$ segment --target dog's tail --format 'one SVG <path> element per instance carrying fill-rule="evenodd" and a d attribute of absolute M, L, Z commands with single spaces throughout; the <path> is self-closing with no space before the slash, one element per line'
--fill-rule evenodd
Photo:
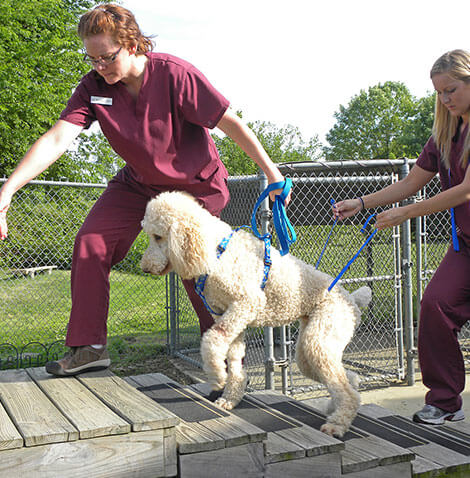
<path fill-rule="evenodd" d="M 351 293 L 351 295 L 357 306 L 361 308 L 367 306 L 371 300 L 372 296 L 372 293 L 370 288 L 366 286 L 364 286 Z"/>

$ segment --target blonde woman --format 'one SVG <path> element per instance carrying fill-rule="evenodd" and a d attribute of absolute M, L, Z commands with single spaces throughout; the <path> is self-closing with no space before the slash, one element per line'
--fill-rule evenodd
<path fill-rule="evenodd" d="M 429 182 L 435 175 L 439 174 L 442 192 L 422 202 L 389 209 L 377 215 L 377 228 L 382 229 L 399 225 L 405 220 L 453 208 L 456 225 L 453 229 L 456 237 L 423 294 L 419 323 L 418 350 L 423 383 L 429 390 L 425 398 L 425 406 L 413 416 L 413 421 L 430 424 L 442 424 L 446 420 L 455 421 L 464 419 L 461 394 L 465 386 L 465 367 L 457 336 L 461 328 L 470 318 L 470 169 L 468 165 L 470 157 L 470 53 L 461 49 L 444 53 L 433 65 L 430 76 L 437 95 L 432 136 L 427 142 L 416 163 L 406 178 L 375 193 L 358 198 L 339 202 L 335 205 L 333 212 L 340 219 L 352 216 L 363 209 L 392 204 L 413 195 Z"/>
<path fill-rule="evenodd" d="M 82 78 L 56 124 L 35 143 L 0 190 L 0 240 L 7 237 L 6 215 L 14 193 L 58 159 L 82 130 L 96 120 L 113 148 L 127 164 L 112 180 L 87 217 L 76 237 L 72 262 L 72 306 L 66 341 L 71 350 L 62 360 L 46 363 L 46 371 L 56 375 L 73 375 L 92 369 L 107 367 L 111 363 L 106 348 L 109 298 L 109 274 L 111 267 L 123 259 L 140 230 L 147 202 L 163 191 L 183 190 L 193 194 L 213 215 L 218 215 L 228 202 L 227 172 L 219 157 L 208 130 L 217 127 L 234 140 L 266 173 L 269 183 L 284 181 L 282 176 L 254 135 L 229 108 L 229 103 L 193 65 L 172 55 L 152 52 L 152 41 L 141 32 L 133 14 L 123 7 L 112 4 L 103 4 L 84 14 L 80 19 L 78 30 L 86 51 L 85 59 L 93 69 Z M 201 333 L 213 325 L 213 319 L 196 293 L 193 281 L 182 281 L 200 321 Z"/>

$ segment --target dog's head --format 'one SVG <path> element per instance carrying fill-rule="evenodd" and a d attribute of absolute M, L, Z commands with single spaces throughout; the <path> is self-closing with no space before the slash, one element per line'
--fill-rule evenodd
<path fill-rule="evenodd" d="M 162 193 L 148 203 L 142 225 L 149 238 L 149 245 L 141 260 L 141 267 L 146 272 L 159 275 L 163 275 L 173 270 L 184 279 L 191 279 L 207 272 L 207 248 L 204 240 L 203 225 L 204 219 L 210 214 L 189 194 L 175 191 Z"/>

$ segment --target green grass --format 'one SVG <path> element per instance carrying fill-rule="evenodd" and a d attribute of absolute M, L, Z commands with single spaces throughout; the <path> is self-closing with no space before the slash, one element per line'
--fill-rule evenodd
<path fill-rule="evenodd" d="M 30 353 L 42 353 L 43 347 L 32 342 L 48 345 L 64 340 L 71 306 L 70 291 L 70 271 L 56 270 L 51 274 L 38 274 L 34 279 L 14 276 L 5 268 L 0 270 L 0 359 L 12 352 L 1 344 L 11 344 L 20 353 L 25 345 L 29 344 L 26 350 Z M 123 363 L 142 360 L 166 349 L 167 337 L 166 283 L 164 278 L 118 270 L 113 270 L 110 277 L 111 289 L 108 329 L 108 342 L 111 353 Z M 376 234 L 368 249 L 364 249 L 348 271 L 344 274 L 343 279 L 359 278 L 369 276 L 393 275 L 394 261 L 392 238 L 389 231 Z M 361 246 L 365 238 L 359 231 L 359 226 L 344 225 L 335 231 L 327 248 L 319 268 L 335 277 Z M 395 291 L 393 281 L 383 279 L 369 284 L 373 287 L 374 299 L 371 307 L 363 313 L 363 325 L 384 323 L 393 325 L 395 317 Z M 294 255 L 315 266 L 330 229 L 330 226 L 297 227 L 298 241 L 291 250 Z M 199 328 L 192 308 L 183 289 L 181 287 L 178 336 L 180 347 L 192 347 L 199 336 Z M 427 250 L 428 256 L 432 261 L 428 268 L 436 268 L 447 247 L 447 243 L 429 244 Z M 364 283 L 345 284 L 346 289 L 353 290 Z M 413 268 L 413 289 L 416 296 L 416 275 Z M 60 354 L 62 345 L 58 345 L 56 354 Z M 413 244 L 413 264 L 415 251 Z"/>
<path fill-rule="evenodd" d="M 19 348 L 33 341 L 47 344 L 64 339 L 71 306 L 70 291 L 70 271 L 54 271 L 51 275 L 39 274 L 33 279 L 25 277 L 19 278 L 6 274 L 0 275 L 0 331 L 1 343 L 9 343 Z M 108 337 L 134 337 L 142 335 L 160 335 L 166 337 L 166 295 L 164 278 L 113 271 L 110 278 L 111 290 L 108 329 Z"/>

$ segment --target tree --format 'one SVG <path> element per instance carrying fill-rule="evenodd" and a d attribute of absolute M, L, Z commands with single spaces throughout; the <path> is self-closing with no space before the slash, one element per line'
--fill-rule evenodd
<path fill-rule="evenodd" d="M 416 157 L 430 135 L 432 122 L 432 98 L 415 99 L 404 84 L 399 82 L 387 82 L 382 85 L 372 86 L 367 92 L 363 90 L 351 100 L 347 107 L 341 106 L 339 112 L 335 113 L 336 123 L 326 137 L 330 146 L 325 148 L 325 153 L 327 160 L 392 159 L 402 157 Z"/>
<path fill-rule="evenodd" d="M 49 167 L 47 174 L 52 179 L 67 179 L 68 181 L 94 183 L 99 183 L 106 182 L 114 176 L 125 164 L 124 160 L 117 155 L 112 148 L 102 132 L 101 131 L 90 133 L 82 133 L 77 140 L 76 147 L 62 156 L 59 160 Z"/>
<path fill-rule="evenodd" d="M 82 60 L 81 43 L 76 31 L 79 15 L 96 3 L 90 0 L 31 0 L 27 2 L 20 0 L 2 0 L 0 7 L 0 139 L 0 176 L 8 175 L 35 140 L 54 124 L 71 94 L 73 88 L 88 68 Z"/>
<path fill-rule="evenodd" d="M 298 128 L 290 125 L 280 128 L 270 122 L 256 121 L 255 123 L 246 123 L 253 131 L 258 138 L 271 159 L 276 163 L 281 163 L 305 161 L 318 161 L 323 153 L 321 144 L 317 136 L 305 141 Z M 238 146 L 232 139 L 226 136 L 222 137 L 213 134 L 213 138 L 215 142 L 221 158 L 227 168 L 230 175 L 243 175 L 256 174 L 258 170 L 256 165 Z M 241 118 L 243 113 L 236 112 Z"/>

